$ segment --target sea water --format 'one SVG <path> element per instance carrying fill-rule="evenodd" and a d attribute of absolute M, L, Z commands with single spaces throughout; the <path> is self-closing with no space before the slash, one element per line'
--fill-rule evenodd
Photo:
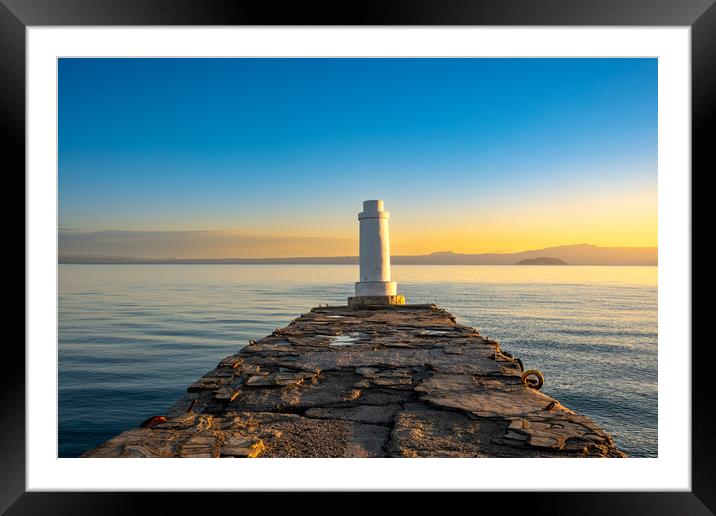
<path fill-rule="evenodd" d="M 216 366 L 220 359 L 239 350 L 251 339 L 259 339 L 319 304 L 345 304 L 359 273 L 357 266 L 331 265 L 59 265 L 59 407 L 58 456 L 72 458 L 152 416 L 161 414 L 184 393 L 188 385 Z M 460 323 L 476 327 L 482 334 L 500 342 L 502 349 L 520 358 L 526 367 L 543 371 L 546 381 L 543 391 L 574 410 L 592 418 L 614 437 L 618 447 L 634 457 L 657 457 L 657 267 L 508 266 L 423 266 L 393 265 L 393 279 L 409 303 L 434 303 L 454 314 Z"/>

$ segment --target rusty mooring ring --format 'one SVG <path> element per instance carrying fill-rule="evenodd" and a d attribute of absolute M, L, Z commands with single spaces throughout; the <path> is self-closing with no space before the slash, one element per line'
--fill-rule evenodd
<path fill-rule="evenodd" d="M 524 372 L 521 377 L 521 381 L 529 387 L 539 391 L 544 384 L 544 377 L 542 373 L 537 370 L 531 369 Z M 535 377 L 534 379 L 529 377 Z"/>

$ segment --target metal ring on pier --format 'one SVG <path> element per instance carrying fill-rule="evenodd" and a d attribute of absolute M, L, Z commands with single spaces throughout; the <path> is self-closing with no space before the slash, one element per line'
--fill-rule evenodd
<path fill-rule="evenodd" d="M 521 377 L 521 381 L 529 387 L 538 390 L 543 386 L 544 382 L 544 376 L 540 371 L 533 369 L 523 372 Z M 534 379 L 530 377 L 535 377 Z"/>

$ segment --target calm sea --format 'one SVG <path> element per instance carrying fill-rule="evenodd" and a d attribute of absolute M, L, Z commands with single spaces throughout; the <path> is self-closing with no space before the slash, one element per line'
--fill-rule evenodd
<path fill-rule="evenodd" d="M 345 304 L 357 277 L 357 266 L 328 265 L 60 265 L 59 270 L 59 457 L 74 457 L 167 408 L 183 394 L 188 385 L 215 366 L 219 359 L 240 349 L 251 339 L 258 339 L 319 304 Z M 546 377 L 544 391 L 567 406 L 594 419 L 614 437 L 618 446 L 632 456 L 651 457 L 657 456 L 657 267 L 443 266 L 402 266 L 393 266 L 393 278 L 410 303 L 433 302 L 456 315 L 460 323 L 476 327 L 484 335 L 499 341 L 503 349 L 521 358 L 526 368 L 538 368 Z"/>

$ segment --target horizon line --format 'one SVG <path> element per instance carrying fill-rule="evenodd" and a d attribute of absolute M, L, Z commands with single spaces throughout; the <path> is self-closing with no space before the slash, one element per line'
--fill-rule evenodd
<path fill-rule="evenodd" d="M 610 265 L 615 264 L 611 262 L 631 262 L 626 264 L 645 265 L 658 264 L 658 246 L 642 246 L 638 247 L 622 246 L 600 246 L 583 243 L 573 244 L 510 252 L 462 253 L 450 251 L 436 251 L 425 254 L 403 255 L 391 255 L 392 261 L 416 260 L 454 260 L 451 262 L 433 264 L 461 264 L 455 260 L 486 259 L 503 259 L 514 258 L 524 254 L 554 253 L 578 249 L 587 249 L 602 254 L 598 257 L 577 257 L 577 262 L 610 262 L 602 264 Z M 208 258 L 143 257 L 122 255 L 58 254 L 59 263 L 172 263 L 219 263 L 236 262 L 256 264 L 270 262 L 286 264 L 307 264 L 308 262 L 321 260 L 320 264 L 341 264 L 358 263 L 359 255 L 307 256 L 270 257 L 230 257 Z M 621 253 L 636 253 L 642 256 L 616 256 Z M 564 257 L 543 255 L 539 257 L 564 259 Z M 586 265 L 587 263 L 567 263 L 567 265 Z M 493 263 L 497 265 L 508 265 L 508 263 Z M 656 257 L 650 254 L 656 252 Z M 602 263 L 592 263 L 597 266 Z M 649 256 L 643 256 L 645 252 Z"/>

